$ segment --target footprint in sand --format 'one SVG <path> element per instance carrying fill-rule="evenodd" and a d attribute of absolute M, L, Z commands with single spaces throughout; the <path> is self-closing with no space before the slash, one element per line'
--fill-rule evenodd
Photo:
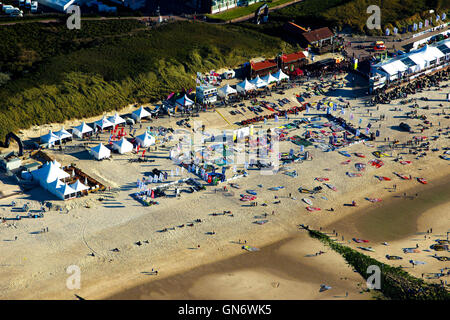
<path fill-rule="evenodd" d="M 280 284 L 279 282 L 272 282 L 271 284 L 273 288 L 278 288 Z"/>

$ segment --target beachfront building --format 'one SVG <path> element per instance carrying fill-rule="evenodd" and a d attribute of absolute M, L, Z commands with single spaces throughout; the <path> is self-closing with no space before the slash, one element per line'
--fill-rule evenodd
<path fill-rule="evenodd" d="M 213 103 L 217 101 L 217 97 L 218 91 L 216 87 L 212 86 L 208 85 L 210 86 L 197 86 L 196 89 L 196 97 L 198 102 L 203 103 Z"/>
<path fill-rule="evenodd" d="M 43 5 L 51 8 L 59 12 L 61 12 L 66 13 L 68 8 L 72 5 L 75 4 L 76 0 L 38 0 L 39 5 Z"/>
<path fill-rule="evenodd" d="M 280 66 L 282 71 L 286 73 L 292 73 L 296 70 L 304 67 L 307 63 L 306 55 L 302 52 L 300 51 L 295 53 L 287 54 L 282 54 L 280 58 Z"/>
<path fill-rule="evenodd" d="M 278 64 L 276 60 L 263 60 L 265 61 L 255 62 L 250 62 L 250 76 L 251 78 L 255 78 L 257 76 L 263 77 L 278 70 Z"/>
<path fill-rule="evenodd" d="M 381 88 L 385 86 L 407 81 L 447 68 L 450 64 L 450 39 L 446 39 L 431 45 L 426 45 L 422 48 L 381 62 L 377 64 L 372 65 L 370 71 L 370 91 Z"/>

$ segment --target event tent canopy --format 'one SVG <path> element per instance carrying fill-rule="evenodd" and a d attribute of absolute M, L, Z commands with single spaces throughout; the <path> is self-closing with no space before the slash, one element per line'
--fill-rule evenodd
<path fill-rule="evenodd" d="M 77 196 L 76 195 L 76 191 L 66 183 L 63 183 L 59 184 L 59 182 L 54 190 L 56 195 L 59 195 L 60 198 L 65 199 L 69 198 Z"/>
<path fill-rule="evenodd" d="M 289 76 L 288 76 L 281 71 L 281 69 L 279 70 L 273 75 L 277 80 L 277 81 L 281 81 L 287 79 L 285 80 L 289 79 Z"/>
<path fill-rule="evenodd" d="M 149 112 L 141 106 L 139 109 L 132 112 L 132 117 L 138 121 L 142 119 L 142 118 L 151 117 L 151 113 Z"/>
<path fill-rule="evenodd" d="M 70 185 L 71 188 L 75 190 L 75 192 L 82 192 L 89 189 L 89 187 L 88 187 L 82 183 L 78 180 L 76 180 L 76 182 Z"/>
<path fill-rule="evenodd" d="M 268 84 L 272 83 L 277 82 L 277 78 L 276 78 L 269 73 L 269 74 L 263 77 L 262 80 L 263 80 Z"/>
<path fill-rule="evenodd" d="M 259 77 L 259 74 L 257 77 L 251 80 L 250 79 L 250 84 L 251 83 L 258 88 L 262 88 L 267 86 L 268 83 Z"/>
<path fill-rule="evenodd" d="M 72 138 L 72 134 L 71 134 L 62 127 L 62 129 L 56 132 L 55 133 L 56 137 L 57 135 L 59 139 L 62 140 L 70 138 Z"/>
<path fill-rule="evenodd" d="M 55 161 L 51 162 L 48 162 L 45 164 L 39 169 L 35 170 L 31 172 L 34 179 L 38 181 L 43 185 L 48 184 L 56 180 L 63 179 L 70 177 L 70 175 L 66 172 L 60 168 L 60 164 Z"/>
<path fill-rule="evenodd" d="M 407 70 L 408 70 L 408 66 L 406 66 L 403 62 L 399 60 L 396 60 L 392 62 L 384 65 L 381 68 L 390 75 L 395 75 L 399 73 L 397 72 L 403 72 Z"/>
<path fill-rule="evenodd" d="M 95 122 L 95 126 L 96 126 L 103 130 L 103 129 L 107 128 L 112 127 L 115 125 L 111 122 L 104 116 L 102 119 Z"/>
<path fill-rule="evenodd" d="M 178 105 L 185 106 L 190 106 L 194 104 L 194 101 L 193 101 L 187 97 L 186 93 L 184 96 L 176 100 L 176 102 Z"/>
<path fill-rule="evenodd" d="M 108 118 L 109 121 L 114 125 L 119 125 L 126 122 L 123 118 L 118 115 L 118 113 L 115 113 L 115 115 Z"/>
<path fill-rule="evenodd" d="M 92 148 L 91 149 L 92 155 L 98 160 L 111 157 L 110 156 L 110 150 L 101 143 L 100 144 Z"/>
<path fill-rule="evenodd" d="M 128 153 L 126 152 L 131 152 L 133 149 L 133 144 L 131 143 L 123 137 L 122 138 L 122 139 L 113 143 L 113 148 L 119 152 L 121 154 Z"/>
<path fill-rule="evenodd" d="M 218 90 L 218 95 L 224 97 L 226 97 L 231 94 L 237 93 L 237 90 L 233 88 L 228 84 L 227 85 L 223 87 Z"/>
<path fill-rule="evenodd" d="M 73 128 L 73 134 L 80 138 L 82 138 L 83 135 L 87 133 L 89 133 L 93 131 L 93 129 L 84 122 L 82 122 L 82 124 Z"/>
<path fill-rule="evenodd" d="M 136 138 L 137 143 L 142 147 L 146 148 L 147 147 L 155 144 L 155 137 L 151 135 L 146 131 L 145 133 L 138 136 Z"/>
<path fill-rule="evenodd" d="M 45 135 L 40 137 L 41 142 L 45 143 L 49 143 L 47 144 L 51 145 L 60 140 L 60 138 L 50 130 L 48 134 Z"/>
<path fill-rule="evenodd" d="M 254 84 L 250 83 L 247 79 L 241 82 L 242 83 L 237 84 L 237 92 L 246 92 L 251 90 L 255 90 L 256 88 Z"/>

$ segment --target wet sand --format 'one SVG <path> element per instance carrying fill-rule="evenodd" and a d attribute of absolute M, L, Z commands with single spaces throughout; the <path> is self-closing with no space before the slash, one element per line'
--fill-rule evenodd
<path fill-rule="evenodd" d="M 449 175 L 433 180 L 426 185 L 418 185 L 410 189 L 399 191 L 390 198 L 384 199 L 382 205 L 363 210 L 350 214 L 335 222 L 327 226 L 328 229 L 335 229 L 356 238 L 370 239 L 372 241 L 379 242 L 399 240 L 420 232 L 426 232 L 427 229 L 435 227 L 439 224 L 431 224 L 423 230 L 418 230 L 418 221 L 423 214 L 430 209 L 444 205 L 448 203 L 450 199 L 450 190 Z M 387 186 L 392 187 L 393 183 L 391 183 Z M 406 192 L 406 198 L 402 195 Z"/>
<path fill-rule="evenodd" d="M 294 236 L 264 247 L 259 252 L 246 252 L 234 257 L 195 268 L 189 271 L 159 280 L 149 282 L 113 295 L 108 299 L 188 299 L 192 300 L 201 299 L 281 299 L 285 300 L 304 299 L 372 299 L 372 294 L 365 292 L 360 288 L 366 288 L 364 280 L 360 275 L 354 272 L 340 255 L 330 250 L 321 243 L 309 237 L 305 231 L 299 231 L 298 235 Z M 331 286 L 330 290 L 323 292 L 319 292 L 321 283 Z M 316 257 L 315 252 L 326 252 Z"/>

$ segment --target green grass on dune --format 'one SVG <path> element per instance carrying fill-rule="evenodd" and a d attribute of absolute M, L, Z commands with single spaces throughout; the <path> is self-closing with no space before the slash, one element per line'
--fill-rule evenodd
<path fill-rule="evenodd" d="M 255 56 L 265 55 L 272 56 L 283 50 L 293 50 L 290 46 L 278 39 L 236 26 L 222 26 L 188 22 L 173 23 L 153 30 L 138 30 L 142 25 L 134 20 L 124 21 L 85 21 L 80 31 L 68 31 L 64 25 L 52 24 L 48 25 L 36 24 L 19 25 L 0 31 L 6 37 L 0 46 L 2 72 L 12 73 L 12 79 L 0 88 L 0 137 L 4 137 L 6 133 L 35 125 L 97 115 L 105 111 L 118 109 L 129 103 L 155 101 L 183 88 L 192 88 L 195 84 L 194 76 L 197 71 L 206 71 L 226 66 L 237 66 Z"/>

